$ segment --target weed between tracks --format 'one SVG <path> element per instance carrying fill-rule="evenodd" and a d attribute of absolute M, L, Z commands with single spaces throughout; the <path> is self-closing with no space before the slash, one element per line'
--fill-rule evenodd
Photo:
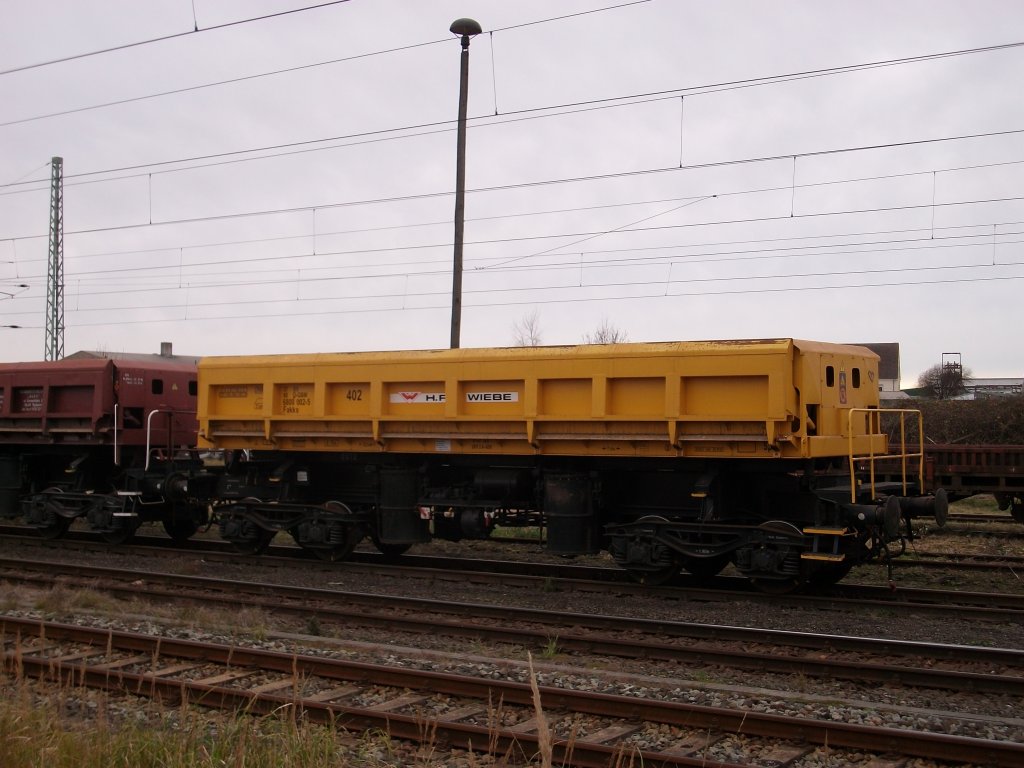
<path fill-rule="evenodd" d="M 115 598 L 91 589 L 76 586 L 68 587 L 59 583 L 49 590 L 35 593 L 36 597 L 31 602 L 36 609 L 48 613 L 57 613 L 72 608 L 82 611 L 91 611 L 107 613 L 123 610 L 123 602 Z"/>
<path fill-rule="evenodd" d="M 81 768 L 85 766 L 131 766 L 135 768 L 184 768 L 234 766 L 250 768 L 286 768 L 418 766 L 425 768 L 460 765 L 470 768 L 511 764 L 505 755 L 464 753 L 455 758 L 435 743 L 432 725 L 424 721 L 424 744 L 418 747 L 395 742 L 386 731 L 376 730 L 354 735 L 338 727 L 309 724 L 287 712 L 264 716 L 213 714 L 188 707 L 162 712 L 153 703 L 122 699 L 84 690 L 66 688 L 56 692 L 30 681 L 0 685 L 0 741 L 4 746 L 4 768 Z M 552 766 L 539 757 L 528 765 Z"/>
<path fill-rule="evenodd" d="M 187 707 L 165 710 L 149 702 L 128 697 L 112 697 L 76 687 L 40 685 L 28 680 L 5 678 L 3 687 L 4 697 L 0 704 L 0 743 L 5 744 L 3 764 L 7 768 L 79 768 L 83 766 L 132 766 L 136 768 L 184 768 L 194 766 L 244 766 L 255 768 L 353 765 L 382 766 L 395 763 L 367 759 L 380 751 L 371 737 L 348 746 L 341 742 L 345 734 L 331 727 L 305 727 L 300 720 L 286 715 L 258 718 L 212 715 Z"/>
<path fill-rule="evenodd" d="M 540 746 L 538 754 L 525 763 L 499 751 L 497 732 L 502 721 L 502 703 L 488 705 L 491 736 L 484 752 L 451 752 L 437 744 L 436 724 L 423 719 L 420 746 L 397 742 L 385 731 L 377 729 L 354 734 L 334 725 L 310 724 L 292 707 L 283 707 L 270 716 L 256 716 L 244 711 L 233 713 L 211 712 L 185 703 L 174 709 L 129 694 L 113 695 L 73 684 L 43 683 L 22 675 L 19 660 L 23 652 L 19 641 L 5 650 L 4 664 L 0 669 L 0 744 L 4 744 L 3 768 L 81 768 L 85 766 L 131 766 L 135 768 L 196 768 L 234 766 L 249 768 L 383 768 L 393 766 L 480 768 L 513 764 L 552 768 L 553 740 L 530 659 L 530 675 Z M 633 758 L 625 753 L 613 762 L 612 768 L 630 768 Z"/>
<path fill-rule="evenodd" d="M 268 634 L 270 622 L 266 613 L 258 608 L 244 607 L 234 610 L 227 610 L 175 603 L 160 604 L 156 601 L 144 601 L 124 600 L 84 586 L 58 584 L 48 590 L 22 586 L 5 587 L 0 607 L 4 611 L 38 611 L 50 616 L 72 616 L 84 613 L 125 618 L 134 615 L 149 619 L 172 621 L 179 625 L 198 627 L 258 641 L 265 640 Z M 311 620 L 310 628 L 319 626 L 314 616 Z M 312 630 L 309 634 L 323 634 Z"/>

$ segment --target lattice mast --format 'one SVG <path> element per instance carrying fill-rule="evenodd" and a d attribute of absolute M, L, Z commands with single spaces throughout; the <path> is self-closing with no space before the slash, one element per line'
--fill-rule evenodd
<path fill-rule="evenodd" d="M 45 333 L 45 360 L 49 361 L 62 359 L 64 355 L 64 298 L 63 255 L 63 163 L 62 157 L 53 157 L 51 161 L 51 183 L 47 293 L 47 303 Z"/>

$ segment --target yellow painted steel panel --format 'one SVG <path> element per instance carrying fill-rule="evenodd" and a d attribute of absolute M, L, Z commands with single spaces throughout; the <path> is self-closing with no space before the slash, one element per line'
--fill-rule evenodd
<path fill-rule="evenodd" d="M 314 386 L 312 382 L 274 384 L 274 403 L 273 414 L 278 415 L 311 415 L 313 411 L 313 390 Z"/>
<path fill-rule="evenodd" d="M 633 417 L 641 416 L 648 417 L 664 416 L 666 412 L 666 378 L 642 377 L 627 378 L 626 377 L 607 379 L 607 413 L 612 416 Z"/>
<path fill-rule="evenodd" d="M 371 400 L 370 396 L 371 388 L 369 381 L 357 381 L 353 382 L 326 382 L 326 391 L 325 415 L 350 418 L 355 417 L 369 417 L 371 410 Z"/>
<path fill-rule="evenodd" d="M 716 376 L 695 376 L 685 377 L 683 381 L 683 401 L 681 405 L 681 413 L 705 416 L 762 416 L 769 413 L 770 388 L 772 384 L 770 376 L 732 375 L 720 375 Z"/>
<path fill-rule="evenodd" d="M 546 378 L 538 380 L 538 415 L 558 418 L 577 417 L 585 418 L 590 416 L 592 411 L 592 380 L 581 378 Z"/>
<path fill-rule="evenodd" d="M 262 410 L 263 389 L 261 384 L 241 383 L 233 383 L 231 384 L 215 385 L 210 388 L 208 405 L 209 413 L 223 416 L 248 414 Z"/>
<path fill-rule="evenodd" d="M 213 447 L 291 450 L 509 454 L 747 457 L 758 458 L 844 456 L 848 450 L 846 413 L 853 407 L 877 408 L 877 357 L 864 348 L 787 339 L 768 340 L 358 353 L 206 358 L 199 365 L 199 415 L 202 437 Z M 854 419 L 855 451 L 884 450 L 885 440 L 864 418 Z"/>

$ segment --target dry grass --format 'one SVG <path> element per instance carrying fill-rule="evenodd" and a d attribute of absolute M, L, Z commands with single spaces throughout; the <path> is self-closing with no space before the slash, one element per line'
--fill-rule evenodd
<path fill-rule="evenodd" d="M 528 654 L 528 661 L 530 682 L 537 726 L 538 740 L 538 750 L 542 768 L 552 768 L 553 751 L 552 736 L 542 705 L 535 671 L 533 665 L 532 654 Z"/>
<path fill-rule="evenodd" d="M 518 754 L 499 751 L 497 733 L 504 715 L 501 703 L 489 707 L 488 721 L 493 724 L 486 751 L 452 754 L 437 744 L 436 724 L 424 718 L 420 746 L 394 741 L 386 731 L 378 729 L 352 735 L 340 727 L 309 724 L 290 707 L 264 717 L 245 712 L 229 713 L 207 711 L 187 704 L 169 709 L 147 699 L 90 690 L 84 687 L 39 682 L 22 676 L 15 662 L 0 670 L 0 743 L 3 747 L 2 768 L 80 768 L 84 766 L 131 766 L 135 768 L 321 768 L 384 768 L 388 766 L 409 766 L 413 768 L 440 768 L 451 765 L 455 756 L 466 767 L 524 765 Z M 537 754 L 525 764 L 552 768 L 553 739 L 541 702 L 531 659 L 531 679 L 540 746 Z M 11 657 L 17 659 L 20 649 L 14 648 Z"/>
<path fill-rule="evenodd" d="M 58 614 L 66 612 L 92 612 L 110 614 L 123 610 L 123 602 L 114 597 L 86 586 L 58 584 L 52 588 L 35 592 L 31 607 L 49 614 Z"/>
<path fill-rule="evenodd" d="M 245 607 L 228 609 L 185 604 L 174 601 L 125 600 L 86 585 L 59 583 L 47 590 L 29 586 L 7 585 L 0 598 L 0 609 L 7 611 L 38 611 L 52 617 L 91 615 L 128 617 L 137 616 L 158 621 L 166 620 L 181 626 L 191 626 L 259 640 L 266 639 L 272 622 L 266 612 L 259 608 Z"/>
<path fill-rule="evenodd" d="M 956 502 L 949 507 L 951 512 L 962 513 L 999 514 L 998 506 L 993 496 L 988 494 L 979 494 Z"/>
<path fill-rule="evenodd" d="M 369 749 L 357 757 L 358 745 L 350 746 L 348 735 L 334 728 L 309 726 L 285 715 L 256 718 L 244 716 L 213 717 L 187 708 L 162 711 L 145 702 L 101 696 L 85 689 L 42 687 L 26 681 L 7 681 L 0 707 L 0 741 L 4 746 L 3 765 L 7 768 L 80 768 L 84 766 L 132 766 L 136 768 L 184 768 L 194 766 L 243 766 L 250 768 L 291 768 L 346 765 L 381 766 L 393 763 L 368 761 Z"/>

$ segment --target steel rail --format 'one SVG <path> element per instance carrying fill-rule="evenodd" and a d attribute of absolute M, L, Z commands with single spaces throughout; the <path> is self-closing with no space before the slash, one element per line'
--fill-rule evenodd
<path fill-rule="evenodd" d="M 713 729 L 732 733 L 910 755 L 999 766 L 1019 766 L 1024 760 L 1024 745 L 1018 743 L 844 723 L 754 712 L 538 686 L 544 707 L 622 718 L 632 718 L 690 728 Z M 3 635 L 32 635 L 149 655 L 155 660 L 164 656 L 280 672 L 300 678 L 305 675 L 391 686 L 533 706 L 533 692 L 529 684 L 401 668 L 111 630 L 4 617 L 0 622 Z M 421 740 L 425 730 L 422 716 L 411 717 L 336 703 L 320 703 L 297 697 L 266 694 L 193 682 L 199 697 L 194 703 L 265 713 L 283 706 L 294 706 L 307 712 L 329 714 L 329 721 L 345 727 L 384 727 L 395 737 Z M 187 682 L 156 675 L 100 668 L 92 671 L 88 664 L 36 656 L 15 650 L 4 652 L 5 666 L 78 684 L 94 684 L 140 694 L 182 697 Z M 607 765 L 608 758 L 622 752 L 613 746 L 558 740 L 558 746 L 571 751 L 574 765 Z M 536 738 L 529 733 L 483 729 L 471 725 L 470 732 L 479 746 L 481 735 L 498 735 L 508 747 L 526 742 L 536 746 Z M 684 763 L 665 753 L 639 752 L 645 764 L 707 765 L 705 759 L 684 758 Z M 439 731 L 454 738 L 466 733 L 459 723 L 437 721 Z M 603 759 L 603 763 L 579 762 L 582 751 Z"/>
<path fill-rule="evenodd" d="M 969 522 L 992 523 L 1006 523 L 1014 525 L 1019 525 L 1019 523 L 1013 519 L 1009 511 L 1004 512 L 988 513 L 949 513 L 947 517 L 947 521 L 952 522 Z M 955 531 L 952 533 L 960 533 Z"/>
<path fill-rule="evenodd" d="M 375 553 L 355 553 L 355 560 L 332 563 L 302 559 L 302 568 L 319 572 L 343 572 L 344 567 L 412 574 L 419 578 L 463 583 L 467 580 L 532 588 L 556 578 L 562 590 L 605 594 L 612 589 L 617 595 L 630 594 L 688 600 L 715 601 L 739 599 L 770 604 L 837 610 L 863 607 L 905 610 L 943 616 L 952 614 L 999 622 L 1024 620 L 1024 595 L 919 589 L 894 586 L 890 588 L 841 583 L 823 595 L 769 595 L 757 592 L 743 578 L 718 577 L 713 581 L 719 587 L 689 586 L 685 582 L 675 587 L 648 587 L 629 581 L 628 575 L 616 568 L 522 562 L 510 560 L 475 560 L 417 555 L 402 556 L 398 565 Z M 216 556 L 232 563 L 241 560 L 272 563 L 273 559 L 265 556 L 257 559 L 235 553 L 224 553 Z M 29 538 L 23 542 L 39 546 L 53 546 L 55 541 Z M 299 548 L 283 548 L 294 551 L 293 558 L 305 557 Z M 110 545 L 97 545 L 100 551 L 110 552 Z M 92 547 L 91 543 L 77 541 L 74 546 Z M 58 546 L 65 540 L 55 540 Z"/>
<path fill-rule="evenodd" d="M 1024 651 L 815 635 L 800 633 L 578 614 L 333 591 L 320 589 L 260 584 L 196 577 L 67 565 L 0 560 L 0 568 L 8 568 L 5 580 L 52 584 L 59 575 L 89 579 L 89 587 L 122 597 L 216 603 L 233 608 L 243 605 L 263 611 L 335 621 L 346 625 L 379 626 L 393 631 L 428 632 L 537 647 L 545 645 L 554 633 L 561 651 L 720 665 L 745 669 L 861 682 L 883 682 L 907 686 L 1024 696 L 1024 676 L 939 669 L 805 656 L 788 656 L 724 647 L 723 642 L 787 645 L 815 651 L 847 652 L 904 658 L 944 659 L 1006 667 L 1024 667 Z M 525 629 L 507 626 L 508 621 L 545 625 L 545 629 Z M 672 639 L 716 641 L 685 645 L 673 644 Z M 616 633 L 620 636 L 580 633 L 579 628 Z M 423 618 L 423 613 L 457 617 L 453 619 Z M 418 612 L 418 617 L 401 616 L 398 611 Z M 638 631 L 649 637 L 640 640 Z"/>
<path fill-rule="evenodd" d="M 950 552 L 946 553 L 916 552 L 893 560 L 892 565 L 898 569 L 921 566 L 960 569 L 998 570 L 1005 567 L 1024 566 L 1024 557 Z M 183 547 L 163 535 L 136 534 L 130 543 L 118 545 L 118 551 L 144 551 L 148 549 L 173 550 L 189 552 L 219 553 L 231 558 L 240 556 L 230 543 L 214 539 L 192 539 Z M 515 561 L 506 561 L 514 564 L 517 572 L 529 575 L 532 569 L 580 574 L 591 574 L 590 578 L 597 580 L 632 583 L 628 573 L 617 567 L 586 566 Z M 102 541 L 99 534 L 83 530 L 71 530 L 59 539 L 38 539 L 35 530 L 26 526 L 0 523 L 0 536 L 19 538 L 26 542 L 57 544 L 71 542 L 86 544 Z M 470 558 L 444 558 L 413 553 L 402 557 L 402 562 L 451 563 L 453 568 L 476 567 L 481 561 Z M 265 557 L 308 559 L 306 551 L 297 546 L 286 544 L 273 544 L 264 554 Z M 386 558 L 378 552 L 357 550 L 344 562 L 373 564 Z M 491 543 L 538 546 L 542 543 L 535 539 L 509 538 L 490 538 Z M 103 542 L 100 546 L 106 551 L 111 544 Z M 689 577 L 684 572 L 680 578 L 685 582 Z"/>
<path fill-rule="evenodd" d="M 679 585 L 657 587 L 635 584 L 621 569 L 605 567 L 552 565 L 508 560 L 481 560 L 418 555 L 403 555 L 399 564 L 388 562 L 378 553 L 356 552 L 350 560 L 337 563 L 326 563 L 304 559 L 303 568 L 335 573 L 346 567 L 384 568 L 389 572 L 408 572 L 429 579 L 463 581 L 467 578 L 505 584 L 534 586 L 545 579 L 558 578 L 562 588 L 586 592 L 607 591 L 611 584 L 617 592 L 712 601 L 741 599 L 765 603 L 847 610 L 850 606 L 907 610 L 946 616 L 954 612 L 973 618 L 999 620 L 1024 620 L 1024 595 L 941 590 L 895 586 L 887 587 L 841 583 L 832 588 L 830 594 L 799 594 L 771 595 L 755 591 L 745 579 L 737 577 L 717 577 L 712 581 L 716 586 L 690 586 L 685 576 Z M 284 547 L 277 551 L 288 551 L 293 558 L 306 558 L 304 552 L 296 547 Z M 26 542 L 49 546 L 65 541 L 25 538 Z M 251 560 L 251 556 L 225 552 L 219 555 L 235 562 L 240 559 Z M 265 555 L 254 562 L 274 561 Z M 110 545 L 98 545 L 102 551 L 110 551 Z M 117 551 L 132 551 L 130 547 L 120 546 Z"/>
<path fill-rule="evenodd" d="M 960 552 L 914 552 L 892 560 L 893 567 L 897 569 L 920 567 L 972 570 L 1011 570 L 1016 567 L 1024 568 L 1024 557 Z M 192 552 L 220 553 L 232 558 L 240 554 L 228 542 L 216 539 L 192 539 L 184 547 L 161 535 L 140 534 L 133 536 L 132 542 L 118 546 L 119 551 L 142 551 L 148 548 L 171 549 Z M 594 579 L 630 583 L 629 574 L 617 567 L 561 565 L 513 561 L 520 574 L 534 567 L 581 573 L 592 573 Z M 82 530 L 70 530 L 59 540 L 41 540 L 35 537 L 35 530 L 26 526 L 0 523 L 0 535 L 10 537 L 26 537 L 24 541 L 56 543 L 76 541 L 85 543 L 102 541 L 99 534 Z M 289 557 L 306 559 L 307 553 L 299 547 L 285 543 L 273 545 L 263 554 L 268 557 Z M 402 561 L 449 561 L 459 567 L 462 562 L 474 567 L 479 561 L 467 558 L 440 558 L 412 553 L 403 557 Z M 543 542 L 535 538 L 509 537 L 497 537 L 488 540 L 492 543 L 539 547 Z M 379 562 L 385 557 L 377 552 L 356 550 L 346 561 L 371 564 Z M 104 541 L 101 546 L 106 550 L 111 546 Z M 681 574 L 682 579 L 688 579 L 687 574 Z"/>

